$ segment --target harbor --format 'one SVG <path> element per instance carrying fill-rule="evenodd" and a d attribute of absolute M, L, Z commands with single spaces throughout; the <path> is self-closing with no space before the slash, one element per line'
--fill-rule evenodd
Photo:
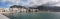
<path fill-rule="evenodd" d="M 13 13 L 7 14 L 2 14 L 11 19 L 60 19 L 59 16 L 60 18 L 60 12 L 26 12 L 28 13 L 24 12 L 20 12 L 22 13 L 15 13 L 11 14 Z"/>

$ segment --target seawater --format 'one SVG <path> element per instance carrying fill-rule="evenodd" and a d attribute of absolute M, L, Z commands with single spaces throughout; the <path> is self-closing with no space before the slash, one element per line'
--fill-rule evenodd
<path fill-rule="evenodd" d="M 10 16 L 7 16 L 11 19 L 60 19 L 60 12 L 22 12 L 18 13 L 8 14 Z"/>

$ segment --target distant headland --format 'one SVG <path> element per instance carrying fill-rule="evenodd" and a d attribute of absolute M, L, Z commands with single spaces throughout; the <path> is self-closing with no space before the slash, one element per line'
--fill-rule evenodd
<path fill-rule="evenodd" d="M 45 6 L 41 5 L 43 6 L 38 6 L 35 8 L 36 7 L 32 7 L 26 8 L 25 6 L 13 5 L 14 6 L 10 6 L 10 8 L 0 8 L 0 13 L 3 13 L 1 12 L 5 13 L 9 12 L 12 13 L 23 12 L 39 12 L 44 11 L 55 12 L 60 12 L 60 7 L 55 7 L 57 6 L 53 7 L 49 6 Z"/>

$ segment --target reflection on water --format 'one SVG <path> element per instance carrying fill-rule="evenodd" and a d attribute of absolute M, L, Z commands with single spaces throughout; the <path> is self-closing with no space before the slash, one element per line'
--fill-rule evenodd
<path fill-rule="evenodd" d="M 27 12 L 21 12 L 23 13 L 18 13 L 10 14 L 6 15 L 11 19 L 60 19 L 60 12 L 29 12 L 25 13 Z"/>

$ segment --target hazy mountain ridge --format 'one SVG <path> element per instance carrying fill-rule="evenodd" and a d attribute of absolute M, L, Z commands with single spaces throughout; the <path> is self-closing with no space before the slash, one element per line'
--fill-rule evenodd
<path fill-rule="evenodd" d="M 30 9 L 34 9 L 45 10 L 57 11 L 60 11 L 60 7 L 56 6 L 46 6 L 42 5 L 42 6 L 33 7 L 29 7 L 29 10 Z M 20 6 L 14 5 L 9 8 L 26 8 L 25 6 Z M 28 9 L 28 8 L 27 8 L 27 9 Z"/>

